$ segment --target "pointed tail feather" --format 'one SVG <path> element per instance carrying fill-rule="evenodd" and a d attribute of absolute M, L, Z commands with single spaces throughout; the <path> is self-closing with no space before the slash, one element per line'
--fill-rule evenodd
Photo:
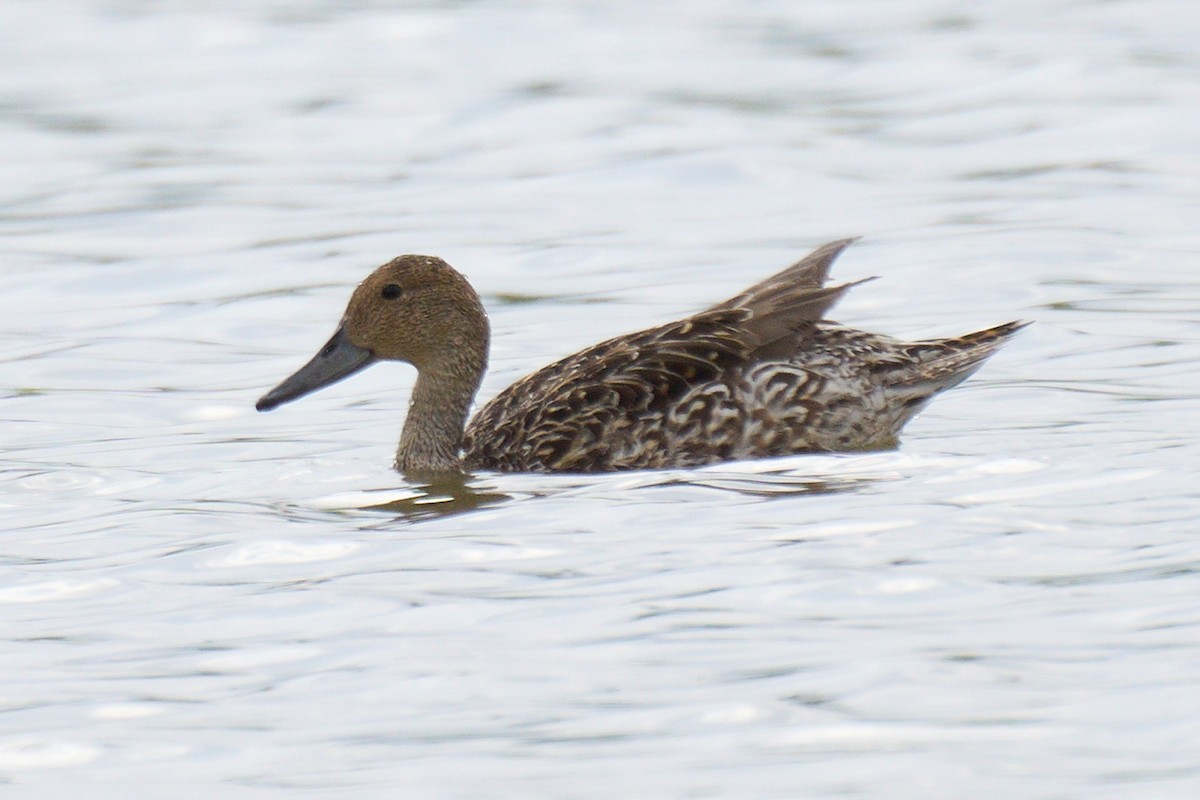
<path fill-rule="evenodd" d="M 940 391 L 956 385 L 968 377 L 1017 333 L 1032 323 L 1020 321 L 1014 321 L 991 328 L 970 333 L 960 337 L 915 343 L 911 347 L 916 357 L 924 363 L 914 382 L 928 382 L 937 384 Z"/>

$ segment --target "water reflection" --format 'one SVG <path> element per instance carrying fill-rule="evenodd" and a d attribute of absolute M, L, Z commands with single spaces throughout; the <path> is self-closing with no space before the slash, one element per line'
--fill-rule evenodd
<path fill-rule="evenodd" d="M 464 513 L 513 499 L 511 495 L 472 486 L 472 476 L 445 476 L 429 483 L 415 485 L 408 494 L 390 499 L 386 502 L 364 506 L 363 510 L 384 512 L 397 514 L 402 518 L 412 521 L 436 517 L 446 517 Z"/>
<path fill-rule="evenodd" d="M 707 475 L 683 476 L 664 482 L 659 486 L 690 486 L 714 489 L 750 496 L 765 497 L 778 497 L 804 495 L 825 495 L 852 492 L 889 478 L 885 475 L 849 475 L 827 476 L 797 473 L 789 470 L 784 472 L 760 474 L 719 473 Z M 897 474 L 889 479 L 897 479 Z"/>
<path fill-rule="evenodd" d="M 679 489 L 708 490 L 754 498 L 793 497 L 803 495 L 827 495 L 853 492 L 876 484 L 901 478 L 905 472 L 886 453 L 869 456 L 841 456 L 813 455 L 722 465 L 707 469 L 580 474 L 486 473 L 458 476 L 443 476 L 427 482 L 407 484 L 402 488 L 371 489 L 328 496 L 314 503 L 320 509 L 383 512 L 410 522 L 458 515 L 518 500 L 546 500 L 552 498 L 587 497 L 596 500 L 617 493 Z"/>

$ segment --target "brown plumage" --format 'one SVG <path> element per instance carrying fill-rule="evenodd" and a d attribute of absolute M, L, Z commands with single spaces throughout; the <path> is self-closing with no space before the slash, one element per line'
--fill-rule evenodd
<path fill-rule="evenodd" d="M 554 363 L 518 381 L 483 407 L 464 429 L 467 413 L 486 366 L 489 330 L 481 302 L 465 279 L 439 258 L 405 255 L 378 269 L 356 289 L 338 332 L 311 362 L 257 403 L 264 411 L 348 375 L 379 359 L 407 360 L 419 371 L 396 459 L 397 469 L 418 476 L 466 470 L 588 472 L 693 466 L 721 461 L 801 453 L 881 449 L 895 446 L 900 429 L 937 393 L 964 380 L 1022 326 L 1010 323 L 957 338 L 905 343 L 824 320 L 824 313 L 855 283 L 824 287 L 830 265 L 852 238 L 823 246 L 798 263 L 726 301 L 685 319 L 610 339 Z"/>

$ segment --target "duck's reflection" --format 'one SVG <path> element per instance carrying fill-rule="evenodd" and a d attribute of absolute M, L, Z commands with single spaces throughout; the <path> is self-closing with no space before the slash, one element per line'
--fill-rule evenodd
<path fill-rule="evenodd" d="M 793 456 L 782 459 L 744 462 L 731 469 L 725 465 L 689 470 L 659 471 L 632 471 L 624 473 L 534 475 L 499 475 L 494 473 L 425 475 L 421 482 L 407 483 L 403 489 L 375 490 L 351 503 L 357 509 L 398 515 L 408 521 L 446 517 L 495 506 L 508 501 L 575 497 L 626 497 L 635 502 L 634 493 L 655 493 L 689 489 L 715 491 L 757 498 L 780 498 L 857 492 L 884 481 L 900 479 L 906 472 L 897 462 L 895 452 L 850 457 L 837 455 Z M 371 496 L 387 498 L 385 502 L 370 503 Z"/>
<path fill-rule="evenodd" d="M 411 493 L 401 497 L 393 497 L 386 502 L 362 507 L 367 510 L 397 514 L 406 519 L 413 520 L 450 516 L 476 510 L 512 499 L 511 495 L 499 492 L 474 480 L 471 475 L 444 475 L 412 486 Z"/>
<path fill-rule="evenodd" d="M 712 489 L 750 496 L 765 497 L 777 497 L 803 495 L 824 495 L 854 492 L 883 480 L 884 476 L 839 476 L 823 477 L 798 475 L 789 473 L 745 475 L 717 473 L 688 479 L 677 479 L 659 484 L 665 486 L 691 486 Z"/>

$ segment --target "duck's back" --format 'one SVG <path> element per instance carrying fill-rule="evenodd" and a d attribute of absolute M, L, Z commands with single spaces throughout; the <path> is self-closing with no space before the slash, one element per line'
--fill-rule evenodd
<path fill-rule="evenodd" d="M 687 467 L 723 461 L 810 452 L 876 449 L 894 446 L 899 429 L 936 393 L 965 379 L 1020 326 L 1011 324 L 955 339 L 907 344 L 821 320 L 825 312 L 851 285 L 822 287 L 831 262 L 852 240 L 828 244 L 792 267 L 694 317 L 606 341 L 547 366 L 506 389 L 477 413 L 464 433 L 464 466 L 469 469 L 545 472 L 586 472 Z"/>

